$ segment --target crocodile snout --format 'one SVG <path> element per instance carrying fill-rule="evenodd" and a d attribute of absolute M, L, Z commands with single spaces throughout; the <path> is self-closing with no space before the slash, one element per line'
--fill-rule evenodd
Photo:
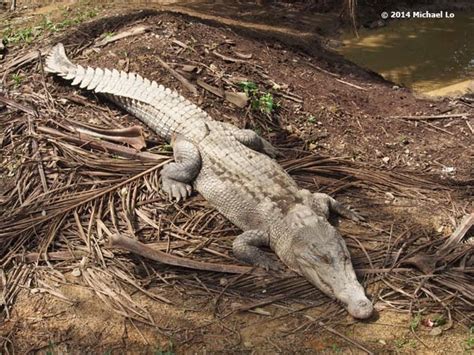
<path fill-rule="evenodd" d="M 358 319 L 366 319 L 370 317 L 372 315 L 373 311 L 373 304 L 367 299 L 361 299 L 363 300 L 359 300 L 352 302 L 349 303 L 347 309 L 350 315 Z"/>

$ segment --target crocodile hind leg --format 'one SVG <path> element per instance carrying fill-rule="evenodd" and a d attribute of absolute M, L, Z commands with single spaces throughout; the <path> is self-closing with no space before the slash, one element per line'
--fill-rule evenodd
<path fill-rule="evenodd" d="M 241 143 L 250 148 L 259 152 L 266 154 L 271 157 L 274 158 L 280 155 L 279 151 L 274 147 L 273 147 L 271 143 L 266 140 L 253 131 L 248 129 L 240 129 L 233 132 L 234 137 Z"/>
<path fill-rule="evenodd" d="M 313 208 L 314 208 L 321 212 L 328 218 L 331 211 L 341 216 L 354 221 L 360 221 L 364 218 L 354 211 L 347 207 L 342 204 L 330 196 L 326 194 L 322 193 L 313 193 L 311 203 Z"/>
<path fill-rule="evenodd" d="M 247 263 L 261 267 L 267 270 L 277 270 L 279 266 L 258 247 L 269 246 L 269 234 L 258 230 L 249 230 L 237 236 L 233 243 L 233 252 L 237 259 Z"/>
<path fill-rule="evenodd" d="M 177 136 L 172 143 L 175 161 L 165 165 L 161 171 L 161 182 L 162 190 L 168 195 L 170 199 L 183 200 L 190 195 L 192 190 L 191 183 L 200 171 L 201 165 L 201 157 L 198 148 L 192 143 L 180 136 Z"/>

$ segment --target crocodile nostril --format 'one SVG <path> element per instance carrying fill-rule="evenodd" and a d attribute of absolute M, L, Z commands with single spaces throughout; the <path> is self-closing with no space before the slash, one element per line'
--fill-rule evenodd
<path fill-rule="evenodd" d="M 372 303 L 368 300 L 360 300 L 353 303 L 355 304 L 349 305 L 348 310 L 351 315 L 356 318 L 360 319 L 364 319 L 368 318 L 372 315 L 373 311 L 373 307 Z"/>

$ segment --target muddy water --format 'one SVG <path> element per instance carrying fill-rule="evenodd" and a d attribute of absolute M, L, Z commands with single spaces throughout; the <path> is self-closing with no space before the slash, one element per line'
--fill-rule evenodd
<path fill-rule="evenodd" d="M 453 89 L 462 90 L 473 84 L 474 74 L 474 12 L 467 13 L 455 12 L 455 19 L 409 19 L 392 21 L 385 27 L 369 30 L 360 30 L 358 39 L 351 34 L 345 34 L 340 52 L 349 59 L 359 65 L 370 69 L 381 74 L 387 79 L 411 88 L 416 91 L 426 93 L 436 90 L 443 95 L 443 88 L 449 91 L 448 85 Z"/>

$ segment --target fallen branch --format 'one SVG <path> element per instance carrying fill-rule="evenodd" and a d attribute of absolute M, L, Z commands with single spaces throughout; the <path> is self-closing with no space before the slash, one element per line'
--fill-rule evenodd
<path fill-rule="evenodd" d="M 214 50 L 214 51 L 211 52 L 216 56 L 222 59 L 227 62 L 240 63 L 246 63 L 247 61 L 245 60 L 233 58 L 225 55 L 221 54 Z"/>
<path fill-rule="evenodd" d="M 133 147 L 138 151 L 146 147 L 146 143 L 143 135 L 143 131 L 142 127 L 137 125 L 129 127 L 124 128 L 112 129 L 103 129 L 92 126 L 78 122 L 73 125 L 67 125 L 67 128 L 74 132 L 79 133 L 79 137 L 85 136 L 90 136 L 108 140 L 121 143 L 125 143 Z"/>
<path fill-rule="evenodd" d="M 126 158 L 138 159 L 144 161 L 161 161 L 167 157 L 157 154 L 146 152 L 140 152 L 135 149 L 112 143 L 101 140 L 95 140 L 91 136 L 82 133 L 77 136 L 73 136 L 59 131 L 49 127 L 39 126 L 36 131 L 45 133 L 62 139 L 66 141 L 82 147 L 89 146 L 90 148 L 105 152 L 116 154 Z"/>
<path fill-rule="evenodd" d="M 308 65 L 312 68 L 327 74 L 337 78 L 341 77 L 340 76 L 340 75 L 330 72 L 318 66 L 311 63 L 307 63 L 307 65 Z"/>
<path fill-rule="evenodd" d="M 113 234 L 109 236 L 110 238 L 110 247 L 123 249 L 146 258 L 163 263 L 164 264 L 199 270 L 207 271 L 211 271 L 223 273 L 242 274 L 242 273 L 261 274 L 258 270 L 252 270 L 252 267 L 214 263 L 196 261 L 188 258 L 179 257 L 162 252 L 152 248 L 145 244 L 133 239 L 126 237 Z"/>
<path fill-rule="evenodd" d="M 339 79 L 336 78 L 335 80 L 341 83 L 355 88 L 360 90 L 367 91 L 367 89 L 351 83 L 347 82 L 343 80 Z"/>
<path fill-rule="evenodd" d="M 148 26 L 139 25 L 134 27 L 118 33 L 114 35 L 105 37 L 105 38 L 99 41 L 95 44 L 95 47 L 101 47 L 119 40 L 132 36 L 134 36 L 142 34 L 148 31 L 150 27 Z"/>
<path fill-rule="evenodd" d="M 389 116 L 388 118 L 395 119 L 416 120 L 414 121 L 423 120 L 434 120 L 438 119 L 455 118 L 465 118 L 473 115 L 469 113 L 461 113 L 459 114 L 449 114 L 435 115 L 415 116 Z"/>

